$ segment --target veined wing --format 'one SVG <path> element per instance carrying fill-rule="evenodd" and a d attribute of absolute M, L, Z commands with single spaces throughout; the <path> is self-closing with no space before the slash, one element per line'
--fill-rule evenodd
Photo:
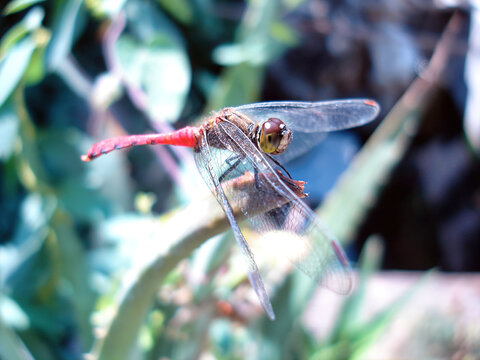
<path fill-rule="evenodd" d="M 232 182 L 225 184 L 225 182 L 220 183 L 219 176 L 220 178 L 219 170 L 218 157 L 211 153 L 217 149 L 209 146 L 207 134 L 205 132 L 200 139 L 194 156 L 198 168 L 202 176 L 222 207 L 231 226 L 235 238 L 243 254 L 246 261 L 249 280 L 264 310 L 272 321 L 275 317 L 270 300 L 253 255 L 240 229 L 237 221 L 234 215 L 234 210 L 227 197 L 225 191 L 230 186 L 235 186 Z M 235 190 L 229 190 L 230 193 Z"/>
<path fill-rule="evenodd" d="M 236 221 L 234 216 L 240 216 L 247 219 L 251 228 L 264 237 L 272 237 L 282 242 L 289 250 L 283 255 L 292 261 L 294 265 L 322 285 L 338 293 L 345 294 L 349 293 L 352 287 L 351 270 L 345 255 L 332 234 L 324 227 L 313 213 L 294 193 L 278 175 L 269 161 L 237 126 L 227 121 L 221 121 L 205 136 L 196 157 L 199 168 L 228 216 L 236 238 L 248 260 L 250 268 L 248 273 L 257 275 L 258 270 L 250 249 L 255 246 L 249 237 L 245 238 L 242 231 L 244 224 Z M 264 308 L 271 307 L 259 274 L 254 287 Z M 243 176 L 247 173 L 255 174 L 254 183 L 244 187 L 230 186 L 235 179 Z M 226 147 L 221 149 L 208 146 L 210 136 L 218 144 L 218 139 Z M 268 300 L 268 306 L 264 305 Z"/>
<path fill-rule="evenodd" d="M 274 117 L 279 118 L 293 131 L 297 131 L 306 133 L 313 132 L 327 132 L 346 129 L 363 125 L 373 120 L 378 114 L 380 109 L 379 105 L 375 101 L 368 99 L 349 99 L 345 100 L 339 100 L 315 102 L 272 102 L 256 103 L 239 106 L 232 109 L 247 116 L 255 122 Z"/>
<path fill-rule="evenodd" d="M 350 99 L 346 100 L 340 100 L 316 102 L 273 102 L 255 103 L 236 107 L 232 109 L 246 116 L 256 123 L 273 117 L 281 119 L 293 133 L 292 139 L 290 144 L 285 152 L 277 156 L 277 160 L 284 163 L 294 158 L 307 151 L 321 141 L 325 136 L 327 132 L 351 128 L 363 125 L 371 121 L 378 115 L 380 108 L 375 101 L 367 99 Z"/>

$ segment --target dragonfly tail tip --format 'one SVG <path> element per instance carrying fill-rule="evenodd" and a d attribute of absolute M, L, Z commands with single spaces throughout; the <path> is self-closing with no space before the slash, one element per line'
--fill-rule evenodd
<path fill-rule="evenodd" d="M 81 157 L 80 157 L 82 161 L 87 162 L 91 161 L 91 158 L 87 155 L 81 155 Z"/>

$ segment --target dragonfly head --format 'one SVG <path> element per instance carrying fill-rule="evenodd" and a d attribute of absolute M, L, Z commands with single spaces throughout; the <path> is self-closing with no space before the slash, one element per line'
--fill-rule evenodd
<path fill-rule="evenodd" d="M 255 140 L 260 150 L 266 153 L 274 155 L 284 152 L 290 142 L 291 136 L 291 132 L 282 120 L 277 118 L 270 118 L 265 121 L 259 123 L 253 133 L 254 133 Z"/>

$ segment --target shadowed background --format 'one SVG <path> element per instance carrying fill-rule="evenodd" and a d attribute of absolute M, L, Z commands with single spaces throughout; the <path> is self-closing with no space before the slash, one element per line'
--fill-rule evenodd
<path fill-rule="evenodd" d="M 480 145 L 478 9 L 466 2 L 285 0 L 281 1 L 93 0 L 14 0 L 1 6 L 0 34 L 0 359 L 77 359 L 88 353 L 88 359 L 220 359 L 475 358 L 480 356 L 479 306 L 473 300 L 479 296 L 480 214 L 480 169 L 477 162 Z M 228 227 L 198 173 L 188 149 L 156 146 L 117 152 L 85 165 L 79 160 L 93 142 L 109 137 L 152 132 L 167 132 L 199 121 L 213 110 L 252 102 L 282 100 L 315 101 L 367 96 L 380 102 L 383 111 L 375 122 L 361 128 L 332 134 L 302 157 L 285 164 L 295 180 L 307 181 L 308 203 L 338 237 L 359 272 L 356 293 L 347 299 L 316 289 L 316 284 L 280 258 L 262 268 L 278 321 L 266 320 L 250 287 L 243 264 Z"/>

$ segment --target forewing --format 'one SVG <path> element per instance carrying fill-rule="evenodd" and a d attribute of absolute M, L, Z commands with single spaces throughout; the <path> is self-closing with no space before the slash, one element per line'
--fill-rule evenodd
<path fill-rule="evenodd" d="M 307 133 L 312 132 L 327 132 L 351 128 L 363 125 L 371 121 L 378 115 L 380 108 L 375 101 L 367 99 L 349 99 L 345 100 L 340 100 L 316 102 L 275 102 L 255 103 L 236 107 L 233 109 L 245 115 L 255 122 L 261 121 L 272 117 L 279 118 L 284 121 L 291 130 Z"/>
<path fill-rule="evenodd" d="M 277 157 L 279 161 L 284 163 L 296 157 L 305 152 L 317 144 L 325 137 L 327 132 L 351 128 L 363 125 L 371 121 L 377 116 L 380 109 L 379 105 L 372 100 L 364 99 L 350 99 L 346 100 L 340 100 L 320 102 L 274 102 L 256 103 L 235 107 L 234 110 L 246 116 L 256 123 L 273 117 L 281 119 L 293 133 L 292 140 L 286 151 Z"/>
<path fill-rule="evenodd" d="M 275 317 L 268 294 L 266 290 L 257 265 L 253 255 L 240 229 L 234 214 L 234 210 L 226 195 L 225 190 L 230 184 L 218 181 L 224 167 L 222 163 L 226 158 L 218 157 L 219 153 L 213 148 L 209 146 L 206 132 L 199 140 L 199 145 L 195 153 L 195 160 L 198 168 L 202 176 L 222 207 L 227 217 L 232 229 L 235 238 L 243 254 L 247 264 L 248 277 L 257 296 L 264 310 L 272 321 Z M 227 151 L 223 154 L 230 156 L 232 153 Z M 217 136 L 222 139 L 221 131 Z M 232 193 L 233 189 L 228 192 Z"/>
<path fill-rule="evenodd" d="M 352 287 L 352 275 L 348 262 L 340 246 L 336 241 L 334 236 L 324 227 L 313 213 L 293 192 L 277 174 L 269 161 L 235 125 L 226 121 L 218 123 L 215 136 L 222 139 L 226 149 L 210 149 L 210 156 L 212 160 L 213 168 L 210 172 L 223 180 L 219 184 L 228 202 L 235 211 L 240 213 L 248 220 L 250 227 L 262 236 L 265 241 L 273 238 L 277 245 L 273 246 L 286 249 L 283 255 L 291 260 L 293 264 L 320 284 L 338 293 L 345 294 L 349 293 Z M 227 186 L 237 179 L 243 176 L 247 172 L 256 174 L 253 184 L 242 188 Z M 241 240 L 246 242 L 245 247 L 249 249 L 253 246 L 251 239 L 241 236 Z"/>

